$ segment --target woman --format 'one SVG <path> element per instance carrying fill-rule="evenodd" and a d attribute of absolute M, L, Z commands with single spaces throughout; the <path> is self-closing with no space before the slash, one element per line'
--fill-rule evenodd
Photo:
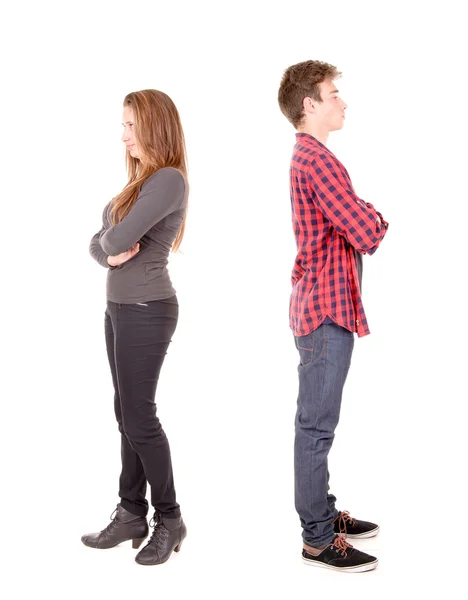
<path fill-rule="evenodd" d="M 123 191 L 104 208 L 102 229 L 91 239 L 90 253 L 97 262 L 107 268 L 107 308 L 105 312 L 105 328 L 107 351 L 115 392 L 114 408 L 121 436 L 122 469 L 119 488 L 120 501 L 109 525 L 100 532 L 82 536 L 83 543 L 94 548 L 110 548 L 130 539 L 138 549 L 148 534 L 146 489 L 147 481 L 151 489 L 151 502 L 155 512 L 150 524 L 154 529 L 149 541 L 136 557 L 138 564 L 153 565 L 165 562 L 173 551 L 179 551 L 186 532 L 175 493 L 169 445 L 156 413 L 154 398 L 159 374 L 178 319 L 178 302 L 167 271 L 168 252 L 177 250 L 183 237 L 188 194 L 186 159 L 184 137 L 179 115 L 174 103 L 166 94 L 156 90 L 145 90 L 128 94 L 124 101 L 123 121 L 124 131 L 122 139 L 126 146 L 126 157 L 129 180 Z"/>

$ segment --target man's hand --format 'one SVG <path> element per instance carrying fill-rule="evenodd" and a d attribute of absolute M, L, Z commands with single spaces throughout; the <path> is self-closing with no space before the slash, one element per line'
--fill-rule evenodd
<path fill-rule="evenodd" d="M 108 256 L 107 261 L 110 266 L 115 267 L 120 265 L 126 262 L 135 256 L 139 252 L 140 246 L 138 241 L 131 249 L 115 256 Z"/>

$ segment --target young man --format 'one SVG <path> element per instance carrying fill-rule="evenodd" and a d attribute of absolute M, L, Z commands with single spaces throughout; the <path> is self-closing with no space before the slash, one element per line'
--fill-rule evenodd
<path fill-rule="evenodd" d="M 379 212 L 356 195 L 346 169 L 326 146 L 329 133 L 343 128 L 346 106 L 333 82 L 341 75 L 334 66 L 320 61 L 306 61 L 289 67 L 284 73 L 279 90 L 278 99 L 281 110 L 297 131 L 290 169 L 290 183 L 293 226 L 298 250 L 292 274 L 293 288 L 290 301 L 290 324 L 300 356 L 298 401 L 295 428 L 295 503 L 303 530 L 303 560 L 309 564 L 344 571 L 367 571 L 375 568 L 378 562 L 376 558 L 353 548 L 345 539 L 372 537 L 378 533 L 379 526 L 352 518 L 347 511 L 339 512 L 335 507 L 336 498 L 329 493 L 328 455 L 338 422 L 343 388 L 350 364 L 354 341 L 354 331 L 360 337 L 370 334 L 361 298 L 362 254 L 373 254 L 385 235 L 388 225 Z"/>

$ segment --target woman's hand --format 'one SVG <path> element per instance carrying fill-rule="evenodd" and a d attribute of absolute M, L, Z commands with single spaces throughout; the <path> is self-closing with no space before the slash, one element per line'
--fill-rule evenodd
<path fill-rule="evenodd" d="M 139 252 L 140 246 L 138 241 L 132 248 L 127 251 L 122 253 L 115 256 L 108 256 L 107 259 L 108 264 L 113 267 L 118 266 L 126 262 L 135 256 Z"/>

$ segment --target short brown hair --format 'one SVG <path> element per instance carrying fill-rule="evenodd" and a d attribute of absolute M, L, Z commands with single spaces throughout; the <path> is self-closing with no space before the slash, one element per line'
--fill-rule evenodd
<path fill-rule="evenodd" d="M 281 111 L 296 129 L 301 123 L 304 117 L 303 104 L 304 98 L 310 97 L 319 102 L 323 101 L 320 95 L 319 84 L 328 80 L 332 81 L 339 78 L 341 74 L 335 66 L 321 61 L 309 60 L 291 66 L 285 70 L 281 82 L 278 94 L 278 100 Z"/>

